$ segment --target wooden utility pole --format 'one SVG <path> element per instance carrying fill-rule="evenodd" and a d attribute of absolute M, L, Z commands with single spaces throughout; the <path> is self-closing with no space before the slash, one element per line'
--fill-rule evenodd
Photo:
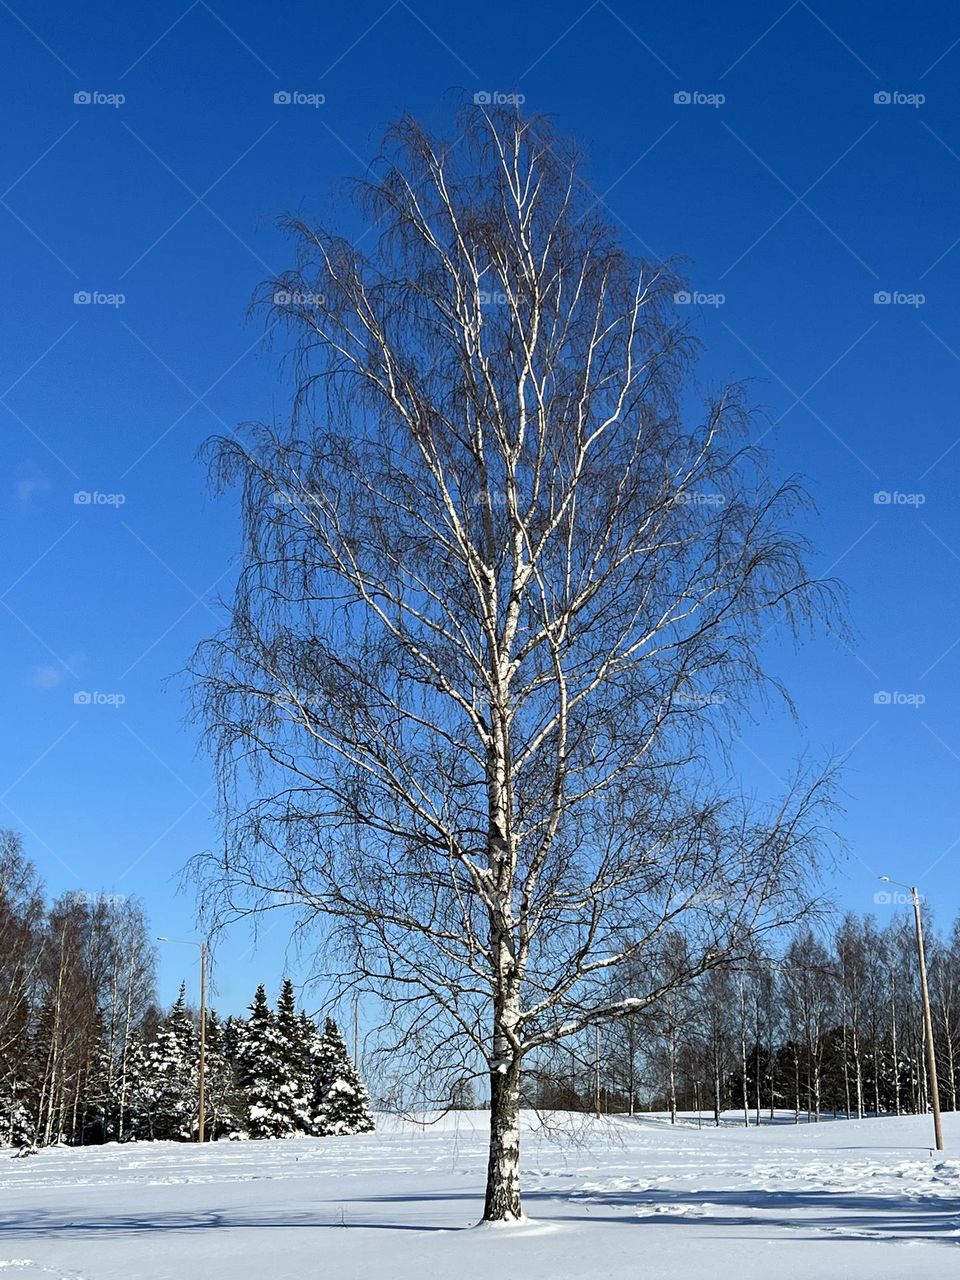
<path fill-rule="evenodd" d="M 929 995 L 920 903 L 917 889 L 911 886 L 914 910 L 924 1019 L 928 1078 L 934 1121 L 936 1150 L 943 1150 L 942 1126 L 931 1007 Z"/>
<path fill-rule="evenodd" d="M 205 1140 L 205 1064 L 206 1018 L 206 940 L 200 942 L 200 1024 L 199 1057 L 198 1141 L 201 1145 Z"/>
<path fill-rule="evenodd" d="M 943 1150 L 942 1128 L 932 1015 L 929 995 L 920 903 L 919 895 L 916 887 L 898 882 L 886 876 L 880 876 L 881 881 L 895 884 L 910 891 L 914 912 L 923 1013 L 925 1039 L 927 1076 L 934 1121 L 935 1146 L 938 1151 Z"/>

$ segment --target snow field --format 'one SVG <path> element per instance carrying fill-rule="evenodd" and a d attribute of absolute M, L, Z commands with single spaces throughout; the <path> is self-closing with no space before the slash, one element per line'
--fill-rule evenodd
<path fill-rule="evenodd" d="M 338 1138 L 212 1144 L 203 1148 L 171 1142 L 51 1149 L 24 1160 L 0 1158 L 0 1273 L 92 1280 L 281 1280 L 331 1276 L 339 1280 L 411 1280 L 435 1276 L 464 1280 L 604 1280 L 649 1276 L 662 1280 L 804 1280 L 841 1275 L 847 1280 L 912 1277 L 946 1280 L 960 1265 L 960 1115 L 945 1116 L 947 1152 L 930 1155 L 929 1121 L 922 1117 L 701 1130 L 650 1116 L 596 1120 L 578 1116 L 524 1117 L 523 1181 L 528 1224 L 472 1231 L 481 1210 L 486 1153 L 484 1113 L 450 1114 L 427 1126 L 381 1115 L 377 1133 Z"/>

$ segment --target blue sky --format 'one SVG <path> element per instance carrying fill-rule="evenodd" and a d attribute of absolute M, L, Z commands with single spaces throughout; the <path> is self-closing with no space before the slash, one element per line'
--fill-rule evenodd
<path fill-rule="evenodd" d="M 960 310 L 960 11 L 953 5 L 758 3 L 494 3 L 467 8 L 426 0 L 331 5 L 171 0 L 141 6 L 0 0 L 1 100 L 6 129 L 0 182 L 4 304 L 0 316 L 0 689 L 0 823 L 18 829 L 51 888 L 141 895 L 158 932 L 190 936 L 193 904 L 175 889 L 185 859 L 215 841 L 210 765 L 197 751 L 179 672 L 196 641 L 216 627 L 238 540 L 234 504 L 210 498 L 196 450 L 207 436 L 244 420 L 283 414 L 286 389 L 247 305 L 257 283 L 292 258 L 274 220 L 291 209 L 359 232 L 337 204 L 336 181 L 363 168 L 388 122 L 406 109 L 442 127 L 457 91 L 517 92 L 589 147 L 587 180 L 637 254 L 687 256 L 692 321 L 706 348 L 698 373 L 704 388 L 747 377 L 778 472 L 803 471 L 820 509 L 808 527 L 818 546 L 816 569 L 847 581 L 852 641 L 822 635 L 799 651 L 771 643 L 767 661 L 798 699 L 800 724 L 762 709 L 735 746 L 733 760 L 749 786 L 774 787 L 797 754 L 847 754 L 841 827 L 851 850 L 832 881 L 840 902 L 872 910 L 877 871 L 917 881 L 943 921 L 957 910 L 960 624 Z M 282 925 L 254 950 L 239 931 L 221 949 L 216 979 L 222 1008 L 240 1009 L 261 977 L 275 984 L 285 963 Z M 167 949 L 162 958 L 162 995 L 171 998 L 189 955 Z M 281 92 L 324 96 L 323 106 L 274 103 Z"/>

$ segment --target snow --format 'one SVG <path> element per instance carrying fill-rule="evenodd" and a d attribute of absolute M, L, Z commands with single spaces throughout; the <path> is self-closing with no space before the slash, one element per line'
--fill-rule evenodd
<path fill-rule="evenodd" d="M 523 1119 L 523 1182 L 528 1222 L 472 1231 L 482 1207 L 487 1115 L 464 1111 L 421 1125 L 381 1114 L 376 1133 L 348 1137 L 211 1144 L 139 1143 L 91 1148 L 52 1148 L 25 1162 L 0 1152 L 0 1272 L 88 1280 L 253 1280 L 266 1274 L 279 1280 L 322 1274 L 352 1280 L 388 1275 L 394 1280 L 453 1274 L 457 1280 L 606 1280 L 651 1275 L 660 1280 L 813 1280 L 838 1274 L 846 1280 L 944 1280 L 960 1262 L 960 1112 L 944 1117 L 947 1151 L 930 1153 L 932 1124 L 925 1116 L 744 1128 L 672 1126 L 661 1117 L 593 1119 L 558 1115 Z"/>

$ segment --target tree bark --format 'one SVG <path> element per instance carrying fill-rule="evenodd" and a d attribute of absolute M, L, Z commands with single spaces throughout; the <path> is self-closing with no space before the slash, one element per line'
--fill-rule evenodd
<path fill-rule="evenodd" d="M 520 1131 L 520 1062 L 515 1058 L 502 1067 L 493 1067 L 490 1076 L 491 1101 L 489 1158 L 483 1220 L 489 1222 L 514 1222 L 522 1220 L 519 1169 Z"/>

